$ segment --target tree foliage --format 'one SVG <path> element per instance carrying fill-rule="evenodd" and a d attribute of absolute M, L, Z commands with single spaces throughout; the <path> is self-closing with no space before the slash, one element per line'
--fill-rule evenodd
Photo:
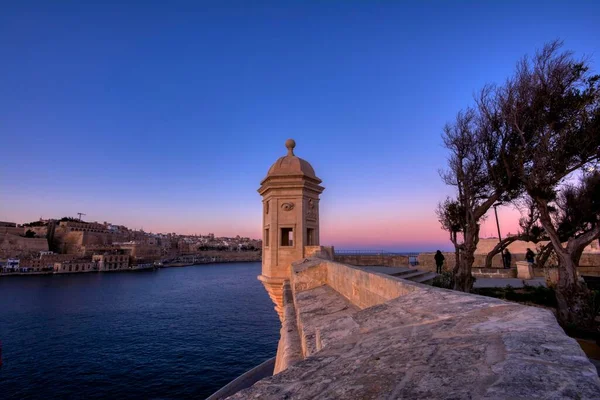
<path fill-rule="evenodd" d="M 440 204 L 437 211 L 442 227 L 449 231 L 455 247 L 461 254 L 461 259 L 456 268 L 457 282 L 464 281 L 464 274 L 470 274 L 473 258 L 471 254 L 478 241 L 479 223 L 489 208 L 497 201 L 505 203 L 519 199 L 527 203 L 528 213 L 521 222 L 521 236 L 535 242 L 545 238 L 550 239 L 550 246 L 543 247 L 544 257 L 548 257 L 550 251 L 555 254 L 559 265 L 559 282 L 557 289 L 559 316 L 564 323 L 580 323 L 591 317 L 588 306 L 589 292 L 578 279 L 576 270 L 583 248 L 600 236 L 599 209 L 600 178 L 596 168 L 600 155 L 600 76 L 591 74 L 588 60 L 575 58 L 571 52 L 561 51 L 562 43 L 554 40 L 530 58 L 525 57 L 517 65 L 514 75 L 501 86 L 489 85 L 484 87 L 475 98 L 476 106 L 459 113 L 455 121 L 444 128 L 443 141 L 450 154 L 447 171 L 441 175 L 445 183 L 456 188 L 456 197 Z M 464 238 L 461 244 L 456 239 L 461 233 Z M 582 178 L 576 183 L 572 183 L 577 176 Z"/>

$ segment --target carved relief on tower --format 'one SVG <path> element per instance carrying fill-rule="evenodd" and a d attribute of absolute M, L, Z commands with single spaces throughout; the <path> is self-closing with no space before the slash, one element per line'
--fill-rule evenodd
<path fill-rule="evenodd" d="M 283 204 L 282 202 L 281 208 L 285 211 L 290 211 L 294 209 L 295 205 L 293 202 L 284 202 Z"/>
<path fill-rule="evenodd" d="M 306 210 L 307 208 L 306 216 L 307 220 L 317 220 L 317 206 L 316 201 L 312 199 L 308 199 Z"/>

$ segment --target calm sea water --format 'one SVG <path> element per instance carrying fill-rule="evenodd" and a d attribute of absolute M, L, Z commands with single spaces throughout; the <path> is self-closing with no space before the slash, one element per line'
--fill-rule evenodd
<path fill-rule="evenodd" d="M 0 278 L 0 339 L 3 344 L 3 365 L 0 369 L 0 399 L 203 399 L 239 375 L 275 355 L 279 333 L 279 321 L 266 292 L 256 277 L 260 272 L 260 263 L 234 263 L 163 269 L 157 271 Z"/>

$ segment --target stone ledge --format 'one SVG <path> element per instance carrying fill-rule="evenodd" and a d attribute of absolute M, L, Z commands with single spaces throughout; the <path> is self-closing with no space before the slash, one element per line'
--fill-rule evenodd
<path fill-rule="evenodd" d="M 236 399 L 270 399 L 291 398 L 295 399 L 418 398 L 490 399 L 509 398 L 567 398 L 596 399 L 600 397 L 600 382 L 593 367 L 575 341 L 565 335 L 549 311 L 504 302 L 479 296 L 433 291 L 419 291 L 378 306 L 359 311 L 353 318 L 358 326 L 353 333 L 330 343 L 319 352 L 279 374 L 261 381 L 231 398 Z"/>
<path fill-rule="evenodd" d="M 297 317 L 295 323 L 308 326 L 300 328 L 300 334 L 313 335 L 308 357 L 280 373 L 234 395 L 233 399 L 269 399 L 446 398 L 460 399 L 475 398 L 487 399 L 512 398 L 565 398 L 600 399 L 600 381 L 595 370 L 575 340 L 566 336 L 549 311 L 506 302 L 496 299 L 430 287 L 328 261 L 322 261 L 322 266 L 309 259 L 305 265 L 295 264 L 292 280 L 301 275 L 315 273 L 314 281 L 325 284 L 294 294 L 294 301 L 306 310 L 320 310 L 331 315 Z M 358 310 L 342 310 L 343 299 L 353 304 Z M 323 279 L 323 265 L 327 271 L 327 280 Z M 327 304 L 318 305 L 322 298 Z M 304 275 L 303 281 L 311 281 Z"/>
<path fill-rule="evenodd" d="M 300 331 L 300 335 L 304 357 L 310 356 L 323 348 L 323 343 L 328 341 L 321 332 L 325 328 L 332 326 L 336 327 L 341 323 L 339 319 L 345 319 L 357 313 L 359 309 L 338 293 L 328 286 L 321 286 L 310 290 L 301 292 L 296 294 L 294 299 L 296 307 L 298 326 Z M 342 324 L 346 330 L 347 328 L 346 324 Z"/>

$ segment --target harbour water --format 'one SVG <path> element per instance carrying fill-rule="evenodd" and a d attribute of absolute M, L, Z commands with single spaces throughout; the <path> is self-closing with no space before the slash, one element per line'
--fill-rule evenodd
<path fill-rule="evenodd" d="M 0 278 L 0 339 L 3 344 L 3 365 L 0 369 L 0 399 L 200 399 L 205 398 L 239 375 L 275 355 L 279 333 L 279 321 L 266 292 L 256 277 L 260 272 L 260 263 L 233 263 L 162 269 L 155 271 Z"/>

